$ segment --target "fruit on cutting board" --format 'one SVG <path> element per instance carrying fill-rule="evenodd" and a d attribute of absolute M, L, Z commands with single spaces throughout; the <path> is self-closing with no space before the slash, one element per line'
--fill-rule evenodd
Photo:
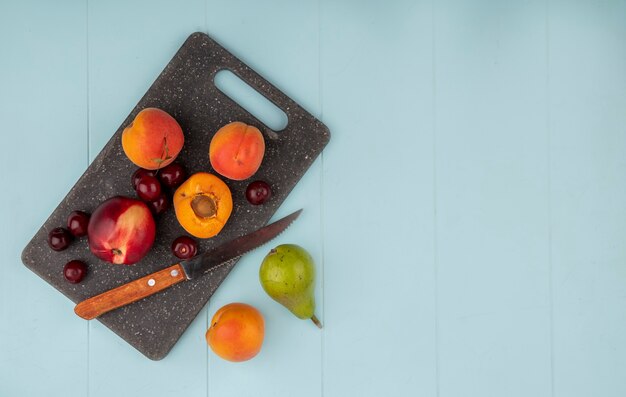
<path fill-rule="evenodd" d="M 197 242 L 193 239 L 187 236 L 180 236 L 173 241 L 171 248 L 172 251 L 175 256 L 181 259 L 188 259 L 194 257 L 197 253 Z"/>
<path fill-rule="evenodd" d="M 242 303 L 232 303 L 222 307 L 216 312 L 211 321 L 211 325 L 206 334 L 206 339 L 208 344 L 215 353 L 222 358 L 229 361 L 238 362 L 249 360 L 258 354 L 261 349 L 264 337 L 264 319 L 261 313 L 255 307 Z"/>
<path fill-rule="evenodd" d="M 294 244 L 282 244 L 271 250 L 264 259 L 259 271 L 260 282 L 263 288 L 270 297 L 284 306 L 300 319 L 311 319 L 318 327 L 323 328 L 314 313 L 315 309 L 314 289 L 315 285 L 315 266 L 312 256 L 303 248 Z"/>
<path fill-rule="evenodd" d="M 209 238 L 218 234 L 222 229 L 230 216 L 233 206 L 231 192 L 227 185 L 215 175 L 203 172 L 199 172 L 188 178 L 175 192 L 173 200 L 176 217 L 181 226 L 190 234 L 199 238 Z"/>
<path fill-rule="evenodd" d="M 154 220 L 149 208 L 143 201 L 127 197 L 117 196 L 102 202 L 93 213 L 89 221 L 88 232 L 89 247 L 92 253 L 101 259 L 114 264 L 133 264 L 139 261 L 148 253 L 154 241 L 156 228 Z"/>
<path fill-rule="evenodd" d="M 90 215 L 83 211 L 72 211 L 68 217 L 67 222 L 67 227 L 71 234 L 75 237 L 82 237 L 87 235 L 87 229 L 90 217 Z"/>
<path fill-rule="evenodd" d="M 66 229 L 61 227 L 57 227 L 50 231 L 48 235 L 48 243 L 51 248 L 56 251 L 61 251 L 66 249 L 70 244 L 73 240 L 72 234 Z"/>
<path fill-rule="evenodd" d="M 254 205 L 260 205 L 265 203 L 271 197 L 272 193 L 270 185 L 264 181 L 258 180 L 252 182 L 247 186 L 245 195 L 248 202 Z"/>
<path fill-rule="evenodd" d="M 137 186 L 140 181 L 147 175 L 152 176 L 156 176 L 155 171 L 151 170 L 147 170 L 143 168 L 138 168 L 133 174 L 131 178 L 131 182 L 133 189 L 137 190 Z"/>
<path fill-rule="evenodd" d="M 170 208 L 170 200 L 167 194 L 162 191 L 157 199 L 153 201 L 147 203 L 149 207 L 155 215 L 160 215 L 166 211 Z"/>
<path fill-rule="evenodd" d="M 187 173 L 184 167 L 179 163 L 174 162 L 166 166 L 158 171 L 158 177 L 161 182 L 161 184 L 169 188 L 173 189 L 177 187 L 184 182 L 187 177 Z"/>
<path fill-rule="evenodd" d="M 122 135 L 122 147 L 127 157 L 138 166 L 150 170 L 155 170 L 163 167 L 173 162 L 183 147 L 184 141 L 183 131 L 177 121 L 165 111 L 155 108 L 146 108 L 139 112 L 131 124 L 124 129 Z"/>
<path fill-rule="evenodd" d="M 85 263 L 79 260 L 73 260 L 69 262 L 64 266 L 64 278 L 71 283 L 78 283 L 83 280 L 87 273 L 87 267 Z"/>
<path fill-rule="evenodd" d="M 219 129 L 213 137 L 210 144 L 209 153 L 210 163 L 217 173 L 232 180 L 243 180 L 248 178 L 255 174 L 261 165 L 265 151 L 265 142 L 262 133 L 256 127 L 240 122 L 232 122 Z"/>
<path fill-rule="evenodd" d="M 149 175 L 143 175 L 138 181 L 136 187 L 136 192 L 140 199 L 147 202 L 157 200 L 161 193 L 161 185 L 157 177 Z"/>

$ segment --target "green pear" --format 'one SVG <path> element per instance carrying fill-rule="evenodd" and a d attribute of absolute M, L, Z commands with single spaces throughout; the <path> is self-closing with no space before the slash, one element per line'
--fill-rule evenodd
<path fill-rule="evenodd" d="M 311 255 L 302 247 L 292 244 L 284 244 L 278 246 L 270 251 L 263 260 L 259 272 L 260 281 L 263 288 L 270 297 L 284 306 L 300 319 L 310 319 L 321 329 L 321 324 L 314 314 L 315 308 L 314 290 L 315 284 L 315 266 Z"/>

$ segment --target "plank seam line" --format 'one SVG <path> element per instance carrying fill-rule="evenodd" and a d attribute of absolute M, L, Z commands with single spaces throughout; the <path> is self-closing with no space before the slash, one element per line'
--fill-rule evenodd
<path fill-rule="evenodd" d="M 433 262 L 434 296 L 435 316 L 434 320 L 435 342 L 435 393 L 437 397 L 440 395 L 440 384 L 439 331 L 439 306 L 438 295 L 439 291 L 438 268 L 438 256 L 437 252 L 438 248 L 437 235 L 437 138 L 437 99 L 436 46 L 436 20 L 435 1 L 431 1 L 431 8 L 432 38 L 432 51 L 431 55 L 432 59 L 432 89 L 433 111 L 433 123 L 432 127 L 433 139 L 433 232 Z"/>
<path fill-rule="evenodd" d="M 552 397 L 555 397 L 554 366 L 555 368 L 554 353 L 554 287 L 553 274 L 552 251 L 552 178 L 551 174 L 552 170 L 551 163 L 552 159 L 551 150 L 551 117 L 550 106 L 551 106 L 550 83 L 550 0 L 546 0 L 545 14 L 546 54 L 546 116 L 547 162 L 547 177 L 548 199 L 547 207 L 548 215 L 548 268 L 549 308 L 549 332 L 550 354 L 550 393 Z"/>

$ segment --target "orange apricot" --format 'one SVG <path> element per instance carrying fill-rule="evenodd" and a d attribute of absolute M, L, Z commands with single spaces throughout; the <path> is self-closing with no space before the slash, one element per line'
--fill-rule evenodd
<path fill-rule="evenodd" d="M 223 228 L 231 214 L 233 205 L 231 192 L 227 185 L 215 175 L 203 172 L 199 172 L 189 177 L 174 193 L 173 201 L 176 217 L 181 226 L 189 233 L 198 238 L 209 238 L 218 234 Z"/>
<path fill-rule="evenodd" d="M 177 121 L 165 111 L 155 108 L 146 108 L 139 112 L 131 124 L 124 129 L 122 135 L 122 146 L 125 153 L 131 162 L 142 168 L 153 170 L 161 168 L 173 162 L 183 147 L 184 141 L 183 131 Z"/>
<path fill-rule="evenodd" d="M 208 344 L 215 353 L 222 358 L 229 361 L 238 362 L 249 360 L 258 354 L 261 349 L 264 337 L 264 319 L 261 313 L 255 307 L 242 303 L 231 303 L 220 308 L 215 314 L 212 319 L 210 328 L 207 331 L 205 336 Z"/>
<path fill-rule="evenodd" d="M 232 122 L 219 129 L 213 137 L 210 144 L 209 153 L 210 162 L 215 171 L 221 175 L 233 180 L 243 180 L 248 178 L 255 174 L 261 165 L 264 156 L 265 148 L 265 142 L 262 133 L 256 127 L 240 122 Z"/>

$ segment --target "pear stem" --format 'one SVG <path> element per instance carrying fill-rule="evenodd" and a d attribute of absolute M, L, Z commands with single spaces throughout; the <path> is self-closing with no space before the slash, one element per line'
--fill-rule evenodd
<path fill-rule="evenodd" d="M 323 328 L 321 323 L 314 314 L 311 318 L 312 322 L 320 329 L 322 329 Z"/>

